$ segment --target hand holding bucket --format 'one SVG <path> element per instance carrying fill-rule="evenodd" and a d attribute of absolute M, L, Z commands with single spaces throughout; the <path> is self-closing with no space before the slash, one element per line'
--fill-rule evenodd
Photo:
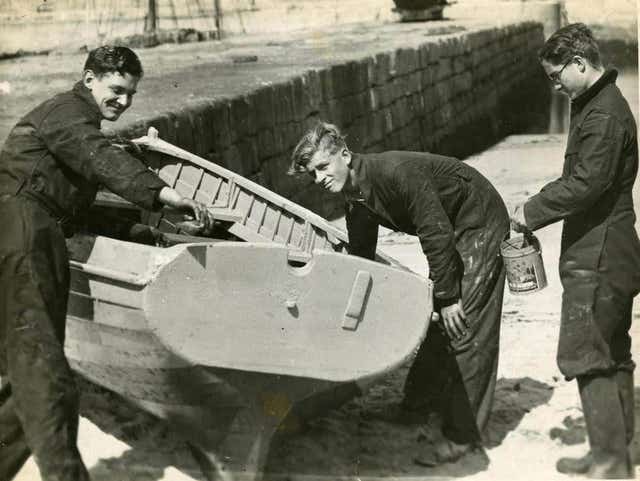
<path fill-rule="evenodd" d="M 539 241 L 526 226 L 521 206 L 516 206 L 511 217 L 511 223 L 512 229 L 523 233 L 514 235 L 502 242 L 500 251 L 505 264 L 507 280 L 510 292 L 514 294 L 526 294 L 539 291 L 548 286 Z"/>

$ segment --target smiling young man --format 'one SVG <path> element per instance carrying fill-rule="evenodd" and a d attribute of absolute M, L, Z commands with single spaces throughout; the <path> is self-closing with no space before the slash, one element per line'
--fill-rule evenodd
<path fill-rule="evenodd" d="M 489 417 L 495 388 L 499 346 L 499 336 L 505 273 L 498 248 L 509 232 L 508 213 L 500 196 L 487 179 L 469 165 L 456 159 L 428 153 L 395 151 L 372 154 L 350 153 L 338 129 L 330 124 L 320 123 L 307 132 L 294 150 L 290 172 L 305 172 L 311 174 L 317 183 L 330 192 L 344 194 L 346 201 L 346 218 L 351 253 L 369 258 L 375 255 L 379 225 L 417 236 L 428 260 L 434 287 L 435 309 L 440 312 L 442 323 L 432 326 L 414 361 L 405 384 L 402 411 L 410 413 L 433 413 L 441 417 L 443 437 L 434 447 L 418 455 L 415 461 L 423 463 L 452 462 L 481 444 L 481 434 Z M 407 300 L 390 298 L 388 302 L 407 302 Z"/>
<path fill-rule="evenodd" d="M 535 230 L 560 220 L 564 220 L 559 271 L 564 290 L 557 360 L 559 368 L 567 379 L 577 379 L 591 450 L 584 458 L 561 458 L 556 467 L 561 472 L 586 474 L 595 478 L 626 478 L 634 476 L 628 449 L 634 434 L 634 390 L 630 330 L 633 299 L 640 288 L 640 245 L 634 225 L 635 219 L 632 191 L 638 168 L 637 128 L 628 104 L 615 84 L 617 72 L 603 68 L 598 47 L 590 30 L 584 24 L 571 24 L 559 30 L 549 38 L 539 54 L 542 66 L 556 89 L 571 98 L 571 120 L 562 176 L 544 187 L 540 192 L 515 208 L 512 217 L 513 229 L 520 231 Z"/>
<path fill-rule="evenodd" d="M 146 209 L 155 210 L 166 204 L 192 214 L 207 229 L 213 220 L 204 205 L 183 197 L 168 186 L 134 157 L 111 144 L 100 131 L 101 119 L 115 121 L 130 105 L 143 71 L 137 56 L 129 48 L 104 46 L 90 52 L 84 68 L 83 78 L 70 91 L 62 93 L 39 105 L 20 120 L 10 133 L 0 154 L 0 346 L 0 480 L 11 480 L 32 453 L 44 481 L 69 481 L 88 480 L 88 475 L 76 445 L 78 422 L 78 398 L 73 378 L 63 350 L 69 285 L 69 272 L 65 238 L 72 234 L 74 221 L 87 210 L 95 198 L 98 187 L 103 186 Z"/>

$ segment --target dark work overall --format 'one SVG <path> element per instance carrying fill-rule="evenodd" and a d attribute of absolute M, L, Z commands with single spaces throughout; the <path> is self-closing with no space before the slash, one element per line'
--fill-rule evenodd
<path fill-rule="evenodd" d="M 570 131 L 566 151 L 562 177 L 546 186 L 525 204 L 524 211 L 527 226 L 534 230 L 559 220 L 564 220 L 560 261 L 560 277 L 564 288 L 557 359 L 560 370 L 569 379 L 577 378 L 591 446 L 596 463 L 627 456 L 626 444 L 630 443 L 634 431 L 633 372 L 630 331 L 633 299 L 640 288 L 640 243 L 636 234 L 632 190 L 638 167 L 636 125 L 628 105 L 615 85 L 616 71 L 607 71 L 592 87 L 572 101 Z"/>
<path fill-rule="evenodd" d="M 66 312 L 69 282 L 69 270 L 64 233 L 59 223 L 37 203 L 24 197 L 6 196 L 0 202 L 0 223 L 2 230 L 0 241 L 0 292 L 2 349 L 0 353 L 3 386 L 0 392 L 0 479 L 10 480 L 30 455 L 34 454 L 43 479 L 64 481 L 89 479 L 76 447 L 78 420 L 78 397 L 72 375 L 63 351 Z"/>
<path fill-rule="evenodd" d="M 429 262 L 430 276 L 434 282 L 434 302 L 436 310 L 461 299 L 469 326 L 467 334 L 459 340 L 449 339 L 441 324 L 432 324 L 406 379 L 404 406 L 412 408 L 424 407 L 443 415 L 443 434 L 453 441 L 462 444 L 479 443 L 491 410 L 497 374 L 500 326 L 505 273 L 499 249 L 509 230 L 508 214 L 502 200 L 491 184 L 473 168 L 458 160 L 426 153 L 400 152 L 386 152 L 381 154 L 355 155 L 352 160 L 362 197 L 359 202 L 351 202 L 347 217 L 350 242 L 354 253 L 371 257 L 375 249 L 378 224 L 417 236 Z"/>
<path fill-rule="evenodd" d="M 12 130 L 0 153 L 0 372 L 3 381 L 0 391 L 0 481 L 10 481 L 32 453 L 45 481 L 81 481 L 89 479 L 76 445 L 78 425 L 78 394 L 64 351 L 66 313 L 69 288 L 69 270 L 65 236 L 70 234 L 70 221 L 85 212 L 94 199 L 100 184 L 146 209 L 156 209 L 158 191 L 166 185 L 139 161 L 111 144 L 100 131 L 101 115 L 91 93 L 79 82 L 73 90 L 58 95 L 38 106 L 24 117 Z"/>

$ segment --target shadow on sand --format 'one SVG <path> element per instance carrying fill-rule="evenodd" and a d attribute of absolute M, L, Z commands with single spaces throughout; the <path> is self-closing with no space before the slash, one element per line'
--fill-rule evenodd
<path fill-rule="evenodd" d="M 125 400 L 116 394 L 78 377 L 77 381 L 81 394 L 80 414 L 88 419 L 100 429 L 131 447 L 117 457 L 100 459 L 89 471 L 92 481 L 156 481 L 162 479 L 166 468 L 171 466 L 197 480 L 205 479 L 184 440 L 166 423 Z"/>
<path fill-rule="evenodd" d="M 385 404 L 398 403 L 400 395 L 397 386 L 401 384 L 407 371 L 401 370 L 374 387 L 367 395 L 349 402 L 341 408 L 309 423 L 306 431 L 284 438 L 272 449 L 267 478 L 278 478 L 285 474 L 294 475 L 326 476 L 330 479 L 340 476 L 432 476 L 462 477 L 488 469 L 488 456 L 482 451 L 469 454 L 456 463 L 429 468 L 418 465 L 413 460 L 426 448 L 428 440 L 433 437 L 428 424 L 421 422 L 404 423 L 380 420 L 369 414 L 384 409 Z M 495 447 L 517 426 L 527 412 L 548 402 L 552 394 L 551 386 L 529 378 L 515 379 L 500 379 L 497 384 L 494 407 L 486 434 L 488 447 Z"/>
<path fill-rule="evenodd" d="M 301 432 L 283 433 L 271 450 L 265 479 L 294 479 L 297 474 L 333 478 L 341 476 L 433 476 L 462 477 L 488 469 L 488 459 L 483 451 L 469 454 L 456 463 L 430 468 L 417 465 L 414 460 L 427 445 L 427 440 L 432 436 L 426 423 L 403 424 L 373 419 L 370 414 L 398 401 L 406 369 L 400 369 L 373 387 L 366 395 L 348 402 L 340 408 L 309 422 Z M 165 423 L 116 395 L 84 380 L 79 380 L 82 395 L 81 414 L 102 430 L 131 447 L 118 457 L 102 459 L 89 470 L 94 481 L 155 481 L 163 478 L 165 470 L 171 466 L 196 480 L 205 480 L 181 436 Z M 530 410 L 548 402 L 552 394 L 552 388 L 548 385 L 529 378 L 500 379 L 497 384 L 494 406 L 486 433 L 487 446 L 491 448 L 500 444 Z"/>

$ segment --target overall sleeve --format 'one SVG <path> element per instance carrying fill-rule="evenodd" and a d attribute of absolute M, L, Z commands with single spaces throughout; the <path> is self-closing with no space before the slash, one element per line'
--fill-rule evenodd
<path fill-rule="evenodd" d="M 345 204 L 346 222 L 349 239 L 348 253 L 373 260 L 376 252 L 379 224 L 373 217 L 367 207 L 358 202 L 348 202 Z"/>
<path fill-rule="evenodd" d="M 146 209 L 153 210 L 160 208 L 157 198 L 159 192 L 166 184 L 140 161 L 121 149 L 112 145 L 95 124 L 79 106 L 72 104 L 64 104 L 55 108 L 43 121 L 39 129 L 39 134 L 47 147 L 59 161 L 84 178 L 94 183 L 102 185 L 120 196 Z"/>
<path fill-rule="evenodd" d="M 559 220 L 587 210 L 610 188 L 615 178 L 624 143 L 624 130 L 618 121 L 610 115 L 602 112 L 593 112 L 587 116 L 580 130 L 579 148 L 576 154 L 578 158 L 569 174 L 547 185 L 537 194 L 529 199 L 524 206 L 524 213 L 527 226 L 533 230 L 540 228 Z"/>
<path fill-rule="evenodd" d="M 434 296 L 442 307 L 455 303 L 460 297 L 460 274 L 458 270 L 458 255 L 456 250 L 454 229 L 441 203 L 432 180 L 425 176 L 415 177 L 408 172 L 397 169 L 394 176 L 395 188 L 408 215 L 409 219 L 415 227 L 423 251 L 428 260 L 431 277 L 434 283 Z"/>

